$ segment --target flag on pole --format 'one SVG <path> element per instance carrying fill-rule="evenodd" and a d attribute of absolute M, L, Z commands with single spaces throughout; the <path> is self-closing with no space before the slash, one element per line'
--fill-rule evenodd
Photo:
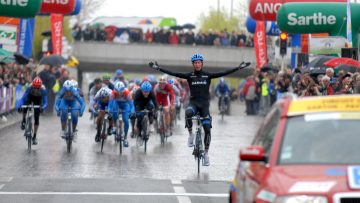
<path fill-rule="evenodd" d="M 350 0 L 347 0 L 347 19 L 346 17 L 347 21 L 347 33 L 346 31 L 347 39 L 347 48 L 352 48 L 352 30 L 351 17 Z"/>

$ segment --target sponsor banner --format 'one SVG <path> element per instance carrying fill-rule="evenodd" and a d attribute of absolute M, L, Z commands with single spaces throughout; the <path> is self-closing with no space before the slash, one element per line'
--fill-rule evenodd
<path fill-rule="evenodd" d="M 34 32 L 34 18 L 30 18 L 32 19 L 21 19 L 20 24 L 20 30 L 18 48 L 18 52 L 19 52 L 26 56 L 30 58 L 32 57 L 32 48 Z"/>
<path fill-rule="evenodd" d="M 309 53 L 318 55 L 321 54 L 341 54 L 341 49 L 345 47 L 346 42 L 346 38 L 342 37 L 312 37 L 310 38 L 309 49 Z"/>
<path fill-rule="evenodd" d="M 266 24 L 266 34 L 270 36 L 278 36 L 280 33 L 281 32 L 278 27 L 276 23 L 274 22 L 267 21 Z M 251 34 L 255 33 L 256 27 L 256 21 L 252 18 L 249 15 L 246 20 L 246 25 L 248 32 L 253 33 Z"/>
<path fill-rule="evenodd" d="M 290 33 L 329 33 L 332 35 L 346 34 L 346 22 L 343 20 L 346 19 L 346 3 L 289 3 L 284 5 L 280 8 L 278 12 L 277 21 L 279 28 L 283 31 Z M 360 4 L 351 4 L 351 9 L 355 12 L 352 12 L 352 19 L 360 19 Z M 360 23 L 360 21 L 354 21 L 352 25 L 353 31 L 358 30 Z"/>
<path fill-rule="evenodd" d="M 40 13 L 44 14 L 49 13 L 66 14 L 70 14 L 74 11 L 76 3 L 76 0 L 42 0 L 42 4 L 41 6 Z"/>
<path fill-rule="evenodd" d="M 265 23 L 262 21 L 257 21 L 256 24 L 256 31 L 254 35 L 254 44 L 256 55 L 257 68 L 259 69 L 267 64 L 267 57 L 266 42 Z"/>
<path fill-rule="evenodd" d="M 19 25 L 20 21 L 20 20 L 19 18 L 15 18 L 5 17 L 0 16 L 0 24 L 11 25 L 17 25 L 15 26 Z"/>
<path fill-rule="evenodd" d="M 0 44 L 7 45 L 16 45 L 17 39 L 17 26 L 13 25 L 0 25 Z"/>
<path fill-rule="evenodd" d="M 39 12 L 42 0 L 0 0 L 0 12 L 1 16 L 9 17 L 24 18 L 31 18 L 33 17 Z"/>
<path fill-rule="evenodd" d="M 277 13 L 281 6 L 286 3 L 297 2 L 346 2 L 346 0 L 251 0 L 249 4 L 249 10 L 250 16 L 256 20 L 269 21 L 276 21 L 276 19 Z"/>
<path fill-rule="evenodd" d="M 62 45 L 63 27 L 63 15 L 61 14 L 51 14 L 51 24 L 52 40 L 53 50 L 53 54 L 57 55 L 61 55 L 62 53 Z"/>

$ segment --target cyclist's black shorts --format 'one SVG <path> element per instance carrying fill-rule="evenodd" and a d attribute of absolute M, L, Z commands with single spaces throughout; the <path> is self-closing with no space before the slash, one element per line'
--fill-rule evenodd
<path fill-rule="evenodd" d="M 199 115 L 202 117 L 206 117 L 210 116 L 209 107 L 210 106 L 209 102 L 190 101 L 189 106 L 188 105 L 187 109 L 192 109 L 193 113 L 193 116 L 196 115 L 197 112 L 199 112 Z"/>

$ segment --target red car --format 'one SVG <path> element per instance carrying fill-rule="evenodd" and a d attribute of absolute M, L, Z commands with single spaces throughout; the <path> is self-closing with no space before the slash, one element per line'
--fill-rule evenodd
<path fill-rule="evenodd" d="M 239 155 L 240 161 L 234 178 L 230 187 L 230 202 L 253 203 L 360 203 L 360 96 L 348 95 L 334 96 L 299 98 L 292 98 L 288 97 L 276 103 L 265 119 L 253 141 L 251 146 L 241 150 Z"/>

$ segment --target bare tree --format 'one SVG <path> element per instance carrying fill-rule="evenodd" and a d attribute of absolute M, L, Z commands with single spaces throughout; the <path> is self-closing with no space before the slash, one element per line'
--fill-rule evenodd
<path fill-rule="evenodd" d="M 76 16 L 77 22 L 80 23 L 82 23 L 91 20 L 93 16 L 99 8 L 105 4 L 106 2 L 106 0 L 82 0 L 82 5 L 80 13 Z"/>

